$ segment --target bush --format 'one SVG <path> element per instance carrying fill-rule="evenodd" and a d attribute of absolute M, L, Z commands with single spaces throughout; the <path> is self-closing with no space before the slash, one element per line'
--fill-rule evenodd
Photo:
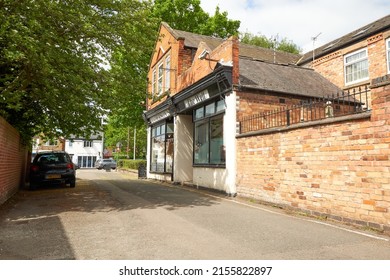
<path fill-rule="evenodd" d="M 139 159 L 139 160 L 121 159 L 117 162 L 119 168 L 128 169 L 132 169 L 139 170 L 137 169 L 141 166 L 146 166 L 146 160 Z"/>

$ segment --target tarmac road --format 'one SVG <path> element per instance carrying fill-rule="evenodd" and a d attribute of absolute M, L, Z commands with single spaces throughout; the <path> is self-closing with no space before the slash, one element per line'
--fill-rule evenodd
<path fill-rule="evenodd" d="M 361 259 L 390 260 L 390 237 L 335 224 L 327 223 L 314 219 L 287 214 L 282 210 L 202 191 L 144 180 L 137 180 L 136 174 L 116 172 L 107 172 L 103 170 L 78 170 L 76 188 L 55 187 L 51 188 L 40 188 L 36 191 L 22 190 L 6 203 L 0 206 L 0 259 L 33 259 L 37 260 L 60 259 L 137 260 L 141 259 L 150 260 L 181 260 L 270 259 L 274 260 Z"/>

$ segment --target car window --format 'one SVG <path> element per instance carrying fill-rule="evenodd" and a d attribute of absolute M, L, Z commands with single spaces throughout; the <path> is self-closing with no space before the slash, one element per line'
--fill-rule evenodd
<path fill-rule="evenodd" d="M 67 158 L 65 154 L 44 154 L 46 155 L 41 155 L 37 160 L 38 163 L 49 164 L 63 163 L 67 163 L 68 162 Z"/>

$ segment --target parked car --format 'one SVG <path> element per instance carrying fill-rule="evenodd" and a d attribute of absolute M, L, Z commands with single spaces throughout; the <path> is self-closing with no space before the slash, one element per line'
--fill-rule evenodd
<path fill-rule="evenodd" d="M 39 152 L 34 158 L 31 165 L 30 170 L 30 189 L 35 190 L 39 185 L 62 184 L 68 184 L 74 189 L 76 182 L 76 167 L 68 153 L 61 151 L 48 151 L 46 152 Z"/>
<path fill-rule="evenodd" d="M 112 169 L 116 169 L 117 165 L 116 161 L 113 159 L 98 159 L 95 163 L 95 168 L 100 169 L 107 169 L 111 168 Z"/>

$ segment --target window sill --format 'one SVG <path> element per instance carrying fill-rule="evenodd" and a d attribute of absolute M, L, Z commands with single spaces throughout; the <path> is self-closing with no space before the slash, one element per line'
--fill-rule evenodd
<path fill-rule="evenodd" d="M 153 171 L 149 171 L 150 174 L 154 174 L 165 175 L 170 175 L 173 173 L 171 172 L 163 172 Z"/>
<path fill-rule="evenodd" d="M 224 164 L 193 164 L 193 167 L 196 168 L 226 168 L 226 165 Z"/>

